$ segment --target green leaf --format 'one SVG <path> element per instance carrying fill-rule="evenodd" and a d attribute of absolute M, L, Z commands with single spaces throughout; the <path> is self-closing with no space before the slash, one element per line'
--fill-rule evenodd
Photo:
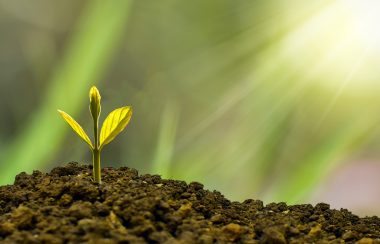
<path fill-rule="evenodd" d="M 88 136 L 80 125 L 69 115 L 63 111 L 59 110 L 58 111 L 62 117 L 71 127 L 77 134 L 79 136 L 89 145 L 92 150 L 94 148 Z"/>
<path fill-rule="evenodd" d="M 128 106 L 116 109 L 109 114 L 103 123 L 102 128 L 100 134 L 100 149 L 102 149 L 102 147 L 110 142 L 126 127 L 130 120 L 132 115 L 132 108 L 129 106 Z"/>

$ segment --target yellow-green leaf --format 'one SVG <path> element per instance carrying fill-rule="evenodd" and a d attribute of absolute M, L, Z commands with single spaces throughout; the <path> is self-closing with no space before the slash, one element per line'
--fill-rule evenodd
<path fill-rule="evenodd" d="M 79 136 L 89 145 L 92 150 L 93 148 L 93 146 L 88 136 L 80 125 L 69 115 L 63 111 L 59 110 L 58 111 L 62 117 L 71 127 L 77 134 Z"/>
<path fill-rule="evenodd" d="M 128 106 L 116 109 L 109 114 L 103 123 L 100 134 L 100 149 L 102 149 L 102 147 L 110 142 L 126 127 L 130 120 L 132 115 L 132 108 L 129 106 Z"/>

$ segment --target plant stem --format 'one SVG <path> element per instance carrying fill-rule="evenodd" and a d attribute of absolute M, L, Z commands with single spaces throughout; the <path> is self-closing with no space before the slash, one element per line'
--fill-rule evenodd
<path fill-rule="evenodd" d="M 94 140 L 93 159 L 93 178 L 95 182 L 100 184 L 101 182 L 101 177 L 100 158 L 100 153 L 98 139 L 98 118 L 93 118 L 94 120 Z"/>
<path fill-rule="evenodd" d="M 100 152 L 97 148 L 93 150 L 93 178 L 95 182 L 100 184 L 101 182 L 101 177 L 100 160 Z"/>

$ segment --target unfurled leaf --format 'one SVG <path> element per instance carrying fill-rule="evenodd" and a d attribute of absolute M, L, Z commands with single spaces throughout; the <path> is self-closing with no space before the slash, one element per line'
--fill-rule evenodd
<path fill-rule="evenodd" d="M 90 101 L 90 111 L 92 116 L 95 121 L 97 121 L 99 117 L 101 111 L 101 107 L 100 102 L 101 98 L 100 94 L 98 90 L 94 85 L 93 88 L 92 86 L 89 93 Z"/>
<path fill-rule="evenodd" d="M 129 105 L 125 107 L 119 108 L 111 112 L 107 117 L 103 123 L 100 134 L 100 149 L 102 149 L 102 147 L 110 142 L 126 127 L 129 122 L 132 115 L 132 109 Z"/>
<path fill-rule="evenodd" d="M 94 148 L 88 136 L 80 125 L 69 115 L 63 111 L 59 110 L 58 111 L 62 117 L 71 127 L 90 147 L 92 149 Z"/>

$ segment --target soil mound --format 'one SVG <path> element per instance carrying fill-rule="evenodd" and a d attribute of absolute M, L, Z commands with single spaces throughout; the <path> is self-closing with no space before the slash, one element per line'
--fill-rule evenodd
<path fill-rule="evenodd" d="M 97 185 L 91 179 L 92 167 L 70 163 L 66 166 L 54 168 L 50 173 L 34 172 L 30 175 L 23 173 L 17 175 L 14 184 L 0 187 L 0 243 L 184 243 L 363 243 L 380 243 L 380 221 L 378 217 L 360 218 L 344 209 L 338 210 L 330 209 L 328 204 L 321 203 L 314 206 L 308 204 L 288 206 L 284 203 L 272 203 L 265 206 L 258 200 L 247 200 L 241 203 L 228 201 L 220 192 L 204 190 L 202 184 L 195 182 L 188 184 L 183 181 L 162 179 L 156 175 L 139 175 L 136 170 L 124 167 L 118 169 L 110 168 L 103 169 L 103 184 Z"/>

